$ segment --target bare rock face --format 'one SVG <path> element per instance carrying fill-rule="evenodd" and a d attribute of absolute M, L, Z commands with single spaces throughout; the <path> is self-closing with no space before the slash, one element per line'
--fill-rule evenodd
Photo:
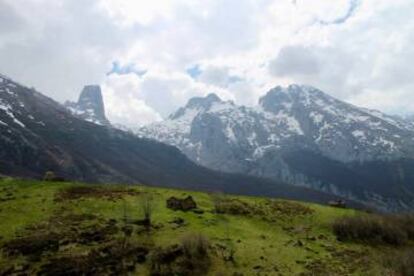
<path fill-rule="evenodd" d="M 174 210 L 178 210 L 187 211 L 192 210 L 197 208 L 196 202 L 194 200 L 191 196 L 186 197 L 188 198 L 181 199 L 174 197 L 169 198 L 167 201 L 167 208 Z"/>
<path fill-rule="evenodd" d="M 79 98 L 78 103 L 66 101 L 65 105 L 71 112 L 73 114 L 85 120 L 96 124 L 109 126 L 110 124 L 109 120 L 106 118 L 104 104 L 101 90 L 100 86 L 96 85 L 88 85 L 83 88 Z"/>

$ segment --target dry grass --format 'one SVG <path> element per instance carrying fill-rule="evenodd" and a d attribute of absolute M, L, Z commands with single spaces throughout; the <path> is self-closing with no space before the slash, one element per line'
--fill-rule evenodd
<path fill-rule="evenodd" d="M 414 216 L 410 215 L 389 215 L 385 216 L 377 215 L 370 215 L 366 214 L 353 217 L 346 217 L 336 220 L 333 225 L 333 230 L 339 241 L 355 241 L 395 245 L 398 246 L 403 245 L 414 238 Z"/>

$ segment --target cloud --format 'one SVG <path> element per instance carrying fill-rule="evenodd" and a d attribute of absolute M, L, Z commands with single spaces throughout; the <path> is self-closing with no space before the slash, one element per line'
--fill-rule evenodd
<path fill-rule="evenodd" d="M 160 121 L 162 119 L 161 115 L 152 108 L 146 104 L 144 100 L 137 97 L 137 94 L 140 90 L 140 83 L 136 75 L 132 74 L 118 75 L 112 75 L 108 77 L 102 87 L 107 116 L 112 123 L 124 125 L 130 127 L 137 127 L 148 122 Z"/>
<path fill-rule="evenodd" d="M 273 86 L 294 82 L 314 85 L 337 97 L 361 105 L 391 111 L 414 112 L 414 106 L 407 103 L 414 102 L 414 83 L 411 62 L 414 58 L 412 46 L 414 42 L 414 8 L 410 0 L 339 0 L 335 1 L 317 0 L 308 1 L 300 0 L 207 0 L 203 1 L 173 0 L 136 1 L 128 0 L 86 0 L 82 1 L 62 0 L 0 0 L 0 72 L 36 88 L 59 101 L 76 99 L 84 84 L 97 84 L 103 85 L 108 115 L 113 120 L 131 125 L 147 123 L 167 116 L 191 97 L 204 95 L 213 92 L 242 104 L 254 105 L 259 97 Z"/>
<path fill-rule="evenodd" d="M 229 91 L 204 84 L 196 82 L 185 73 L 171 73 L 153 70 L 143 75 L 138 75 L 134 73 L 124 74 L 110 74 L 103 85 L 103 95 L 109 119 L 116 123 L 122 123 L 127 126 L 140 125 L 150 122 L 157 121 L 168 116 L 182 106 L 186 104 L 189 98 L 196 96 L 204 96 L 210 93 L 215 93 L 223 99 L 235 99 Z"/>
<path fill-rule="evenodd" d="M 414 112 L 414 106 L 408 103 L 414 101 L 414 96 L 411 92 L 414 88 L 414 82 L 410 76 L 414 71 L 411 67 L 411 61 L 414 57 L 414 51 L 410 45 L 414 42 L 414 21 L 410 15 L 414 10 L 406 1 L 399 1 L 389 6 L 383 1 L 379 1 L 376 6 L 374 1 L 366 1 L 360 8 L 358 15 L 351 25 L 322 27 L 328 31 L 322 37 L 324 42 L 315 41 L 306 45 L 299 43 L 282 47 L 269 64 L 269 71 L 273 76 L 287 78 L 292 82 L 306 83 L 319 87 L 335 96 L 359 105 L 394 113 L 405 113 Z M 308 29 L 320 28 L 312 26 Z"/>
<path fill-rule="evenodd" d="M 230 84 L 237 82 L 242 81 L 242 78 L 230 72 L 230 68 L 226 66 L 225 66 L 206 65 L 203 69 L 199 69 L 199 73 L 195 78 L 195 79 L 204 83 L 214 85 L 218 87 L 225 88 L 229 87 Z"/>
<path fill-rule="evenodd" d="M 3 38 L 4 37 L 11 34 L 17 30 L 23 25 L 22 22 L 19 17 L 16 10 L 10 5 L 6 2 L 0 2 L 0 16 L 2 24 L 0 24 L 0 36 L 1 34 Z"/>
<path fill-rule="evenodd" d="M 272 74 L 277 75 L 283 76 L 290 75 L 314 75 L 319 73 L 320 67 L 320 61 L 313 49 L 310 49 L 299 45 L 297 46 L 291 46 L 285 47 L 281 49 L 278 55 L 270 64 L 270 70 Z"/>
<path fill-rule="evenodd" d="M 76 98 L 84 84 L 93 83 L 99 83 L 103 81 L 110 65 L 119 52 L 124 50 L 130 40 L 129 36 L 125 33 L 119 33 L 117 28 L 109 21 L 105 13 L 98 8 L 96 1 L 92 0 L 86 0 L 81 3 L 73 1 L 13 0 L 3 0 L 2 3 L 8 5 L 14 12 L 8 15 L 14 19 L 0 17 L 0 26 L 10 24 L 10 20 L 18 22 L 12 35 L 3 40 L 4 35 L 1 33 L 0 46 L 0 71 L 23 82 L 33 86 L 60 101 Z"/>

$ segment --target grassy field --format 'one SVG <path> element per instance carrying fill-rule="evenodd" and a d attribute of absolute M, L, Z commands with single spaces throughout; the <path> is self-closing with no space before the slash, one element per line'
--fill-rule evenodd
<path fill-rule="evenodd" d="M 340 217 L 357 215 L 357 211 L 283 200 L 223 195 L 139 186 L 99 186 L 70 183 L 37 182 L 9 179 L 0 180 L 0 275 L 37 274 L 44 275 L 81 274 L 103 275 L 107 274 L 154 275 L 192 275 L 191 270 L 199 270 L 196 275 L 274 275 L 390 275 L 383 258 L 401 249 L 388 246 L 375 246 L 346 242 L 338 242 L 332 231 L 332 223 Z M 178 246 L 201 235 L 207 239 L 208 251 L 200 260 L 185 261 Z M 197 205 L 196 211 L 175 211 L 166 207 L 166 200 L 172 196 L 183 199 L 191 194 Z M 150 204 L 152 212 L 150 227 L 143 222 L 143 202 Z M 216 210 L 218 205 L 226 207 L 219 214 Z"/>

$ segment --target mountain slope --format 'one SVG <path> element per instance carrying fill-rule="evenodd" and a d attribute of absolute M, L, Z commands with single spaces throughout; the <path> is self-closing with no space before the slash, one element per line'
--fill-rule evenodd
<path fill-rule="evenodd" d="M 189 157 L 200 164 L 217 170 L 242 173 L 279 180 L 297 185 L 309 187 L 363 201 L 385 209 L 414 208 L 414 179 L 410 171 L 414 169 L 414 127 L 403 120 L 374 111 L 356 107 L 338 100 L 313 87 L 292 85 L 286 88 L 276 87 L 261 98 L 257 107 L 238 106 L 231 102 L 224 102 L 214 95 L 190 100 L 188 104 L 163 122 L 144 127 L 137 133 L 142 136 L 155 139 L 178 147 Z M 378 181 L 379 173 L 383 177 Z"/>
<path fill-rule="evenodd" d="M 325 202 L 333 197 L 322 193 L 302 188 L 294 187 L 277 182 L 239 175 L 234 175 L 212 171 L 195 164 L 191 161 L 177 149 L 148 139 L 141 139 L 132 134 L 109 127 L 102 126 L 85 121 L 71 114 L 67 109 L 51 99 L 33 90 L 18 84 L 5 77 L 1 77 L 0 86 L 0 174 L 41 178 L 46 170 L 51 170 L 68 179 L 90 182 L 113 183 L 134 183 L 138 182 L 150 185 L 156 185 L 237 193 L 245 194 L 274 196 L 312 201 Z"/>

